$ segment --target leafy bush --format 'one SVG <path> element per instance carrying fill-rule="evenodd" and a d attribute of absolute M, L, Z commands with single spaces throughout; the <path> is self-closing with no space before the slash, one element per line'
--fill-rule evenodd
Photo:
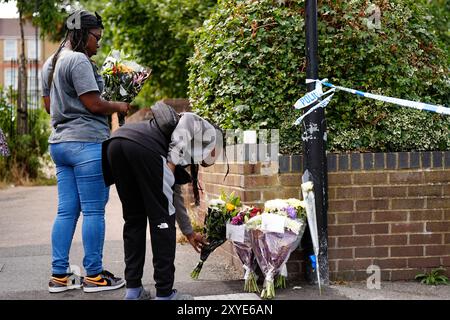
<path fill-rule="evenodd" d="M 0 157 L 0 180 L 13 182 L 20 184 L 26 182 L 30 179 L 36 180 L 40 178 L 41 160 L 48 148 L 48 138 L 50 133 L 49 122 L 49 117 L 43 108 L 36 109 L 29 113 L 29 123 L 30 133 L 25 135 L 16 135 L 16 108 L 8 102 L 8 98 L 0 88 L 0 125 L 6 136 L 11 155 L 7 157 Z"/>
<path fill-rule="evenodd" d="M 301 112 L 292 108 L 297 99 L 306 93 L 305 76 L 305 40 L 304 1 L 244 0 L 228 1 L 220 1 L 212 15 L 196 33 L 194 54 L 190 61 L 189 96 L 194 109 L 204 116 L 210 118 L 225 128 L 241 128 L 245 129 L 280 128 L 281 152 L 288 154 L 301 152 L 301 128 L 292 125 Z M 411 0 L 383 1 L 373 1 L 381 10 L 381 29 L 368 29 L 367 1 L 359 0 L 343 1 L 319 0 L 318 30 L 319 38 L 319 76 L 336 84 L 378 94 L 437 104 L 449 103 L 450 93 L 449 71 L 446 62 L 446 55 L 437 44 L 436 36 L 428 29 L 429 17 L 425 15 L 424 6 Z M 382 151 L 445 150 L 450 149 L 450 117 L 406 108 L 357 97 L 348 93 L 338 92 L 326 109 L 328 128 L 328 151 Z"/>
<path fill-rule="evenodd" d="M 440 268 L 434 269 L 427 273 L 426 272 L 421 274 L 416 275 L 415 278 L 417 280 L 424 284 L 431 285 L 436 285 L 445 284 L 443 285 L 449 284 L 449 280 L 447 276 L 439 274 L 447 269 L 440 267 Z"/>
<path fill-rule="evenodd" d="M 152 69 L 152 75 L 139 97 L 148 104 L 162 98 L 182 98 L 187 97 L 187 86 L 188 70 L 186 64 L 188 58 L 193 54 L 193 44 L 189 42 L 190 33 L 202 24 L 204 19 L 208 16 L 210 11 L 216 4 L 217 0 L 183 0 L 179 1 L 163 0 L 132 0 L 128 1 L 115 0 L 101 2 L 106 6 L 102 12 L 105 24 L 102 48 L 104 55 L 112 48 L 121 49 L 135 56 L 141 64 L 147 66 Z"/>

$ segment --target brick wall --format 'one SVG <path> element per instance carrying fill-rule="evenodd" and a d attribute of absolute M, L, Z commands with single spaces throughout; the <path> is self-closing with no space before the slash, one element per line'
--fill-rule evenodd
<path fill-rule="evenodd" d="M 450 272 L 450 151 L 442 152 L 357 153 L 339 154 L 328 154 L 328 195 L 329 199 L 328 220 L 329 268 L 331 280 L 365 280 L 368 276 L 366 270 L 369 265 L 378 265 L 381 269 L 382 280 L 400 280 L 413 279 L 416 274 L 427 269 L 443 266 L 447 268 L 447 276 Z M 302 156 L 280 156 L 278 160 L 266 163 L 231 163 L 229 176 L 223 181 L 226 165 L 221 163 L 202 170 L 200 177 L 204 191 L 201 208 L 197 211 L 201 220 L 206 200 L 219 195 L 221 190 L 228 192 L 235 191 L 241 198 L 244 203 L 262 206 L 264 201 L 275 198 L 302 197 L 299 186 L 302 172 Z M 304 265 L 302 250 L 300 249 L 292 254 L 288 266 L 290 277 L 302 277 Z M 232 248 L 228 245 L 221 249 L 232 254 Z M 231 261 L 239 265 L 235 256 L 229 254 Z"/>

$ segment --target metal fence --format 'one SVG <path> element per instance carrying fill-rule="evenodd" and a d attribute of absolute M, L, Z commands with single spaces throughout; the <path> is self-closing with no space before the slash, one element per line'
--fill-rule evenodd
<path fill-rule="evenodd" d="M 3 114 L 3 125 L 2 130 L 11 137 L 15 135 L 15 125 L 17 120 L 18 98 L 18 88 L 20 79 L 19 68 L 19 60 L 11 60 L 4 63 L 4 84 L 3 93 L 6 98 L 7 105 L 0 107 Z M 41 87 L 41 67 L 39 61 L 40 60 L 28 59 L 26 64 L 27 76 L 27 110 L 28 126 L 30 129 L 35 122 L 37 117 L 37 109 L 42 108 Z M 8 119 L 5 124 L 5 118 Z"/>

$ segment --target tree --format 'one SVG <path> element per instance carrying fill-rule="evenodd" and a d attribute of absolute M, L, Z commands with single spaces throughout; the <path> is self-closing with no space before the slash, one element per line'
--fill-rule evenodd
<path fill-rule="evenodd" d="M 182 98 L 187 96 L 187 84 L 188 70 L 186 65 L 188 58 L 193 54 L 193 45 L 190 41 L 191 33 L 201 25 L 217 2 L 216 0 L 182 0 L 178 1 L 162 0 L 133 0 L 127 1 L 114 0 L 101 2 L 104 9 L 100 12 L 105 22 L 105 29 L 103 39 L 103 52 L 107 53 L 112 49 L 122 49 L 126 52 L 135 56 L 139 63 L 152 69 L 152 75 L 144 89 L 147 103 L 166 97 Z M 91 8 L 96 9 L 96 5 Z"/>
<path fill-rule="evenodd" d="M 66 13 L 66 8 L 70 8 L 70 4 L 76 1 L 58 0 L 36 0 L 32 1 L 26 0 L 17 0 L 16 3 L 19 14 L 20 35 L 21 39 L 20 44 L 19 70 L 18 101 L 18 115 L 17 132 L 22 135 L 29 133 L 28 122 L 28 106 L 27 83 L 27 72 L 25 52 L 24 24 L 26 20 L 30 21 L 41 29 L 41 36 L 48 36 L 54 40 L 60 40 L 64 31 L 63 23 Z M 11 1 L 9 0 L 0 0 L 3 4 Z"/>

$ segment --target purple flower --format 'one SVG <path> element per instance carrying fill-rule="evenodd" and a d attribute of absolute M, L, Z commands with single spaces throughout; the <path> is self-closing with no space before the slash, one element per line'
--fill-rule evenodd
<path fill-rule="evenodd" d="M 241 225 L 243 223 L 243 219 L 241 215 L 239 213 L 238 215 L 232 218 L 231 220 L 231 224 L 236 225 Z"/>
<path fill-rule="evenodd" d="M 297 213 L 295 209 L 296 208 L 290 207 L 292 206 L 288 206 L 284 208 L 284 210 L 291 219 L 296 219 L 297 217 Z"/>

